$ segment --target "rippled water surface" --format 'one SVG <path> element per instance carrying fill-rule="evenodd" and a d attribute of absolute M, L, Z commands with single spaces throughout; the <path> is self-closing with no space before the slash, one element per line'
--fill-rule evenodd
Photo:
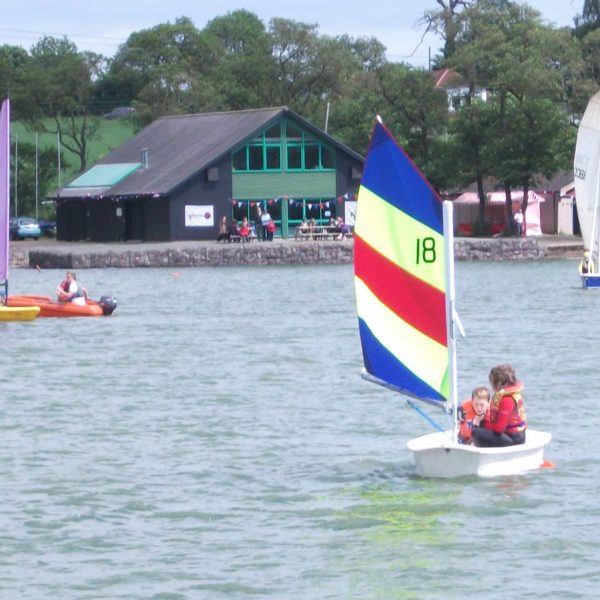
<path fill-rule="evenodd" d="M 350 266 L 281 267 L 170 270 L 148 269 L 80 271 L 79 278 L 93 295 L 114 294 L 120 303 L 112 318 L 40 319 L 30 323 L 0 323 L 2 345 L 0 421 L 0 598 L 39 599 L 195 599 L 244 598 L 293 599 L 596 598 L 600 581 L 600 480 L 597 457 L 598 416 L 600 291 L 579 290 L 574 261 L 457 264 L 458 309 L 468 336 L 459 343 L 460 394 L 467 396 L 473 386 L 485 382 L 490 365 L 512 361 L 527 387 L 526 404 L 531 425 L 554 432 L 548 455 L 558 468 L 518 477 L 445 481 L 417 479 L 405 442 L 431 429 L 399 396 L 362 381 Z M 11 293 L 51 293 L 64 273 L 56 271 L 13 270 Z"/>

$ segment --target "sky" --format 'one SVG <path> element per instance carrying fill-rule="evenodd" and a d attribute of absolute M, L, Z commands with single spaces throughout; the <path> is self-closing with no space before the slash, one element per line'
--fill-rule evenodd
<path fill-rule="evenodd" d="M 198 29 L 202 29 L 210 20 L 236 10 L 245 9 L 257 15 L 267 27 L 271 18 L 280 17 L 306 23 L 318 24 L 320 33 L 332 36 L 346 34 L 353 38 L 374 37 L 386 46 L 386 59 L 395 62 L 405 62 L 418 67 L 428 67 L 429 61 L 441 49 L 441 39 L 428 34 L 421 43 L 423 31 L 416 25 L 425 11 L 440 8 L 435 0 L 304 0 L 289 2 L 278 0 L 105 0 L 98 1 L 90 0 L 2 0 L 2 17 L 0 21 L 0 45 L 18 45 L 28 50 L 43 36 L 68 37 L 80 51 L 89 50 L 111 57 L 131 33 L 169 22 L 183 16 L 189 17 Z M 557 26 L 572 26 L 575 15 L 581 13 L 584 0 L 529 0 L 527 4 L 540 11 L 543 21 Z"/>

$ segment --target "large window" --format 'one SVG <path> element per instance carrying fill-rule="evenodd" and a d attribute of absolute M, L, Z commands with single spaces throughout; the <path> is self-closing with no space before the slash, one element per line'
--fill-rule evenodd
<path fill-rule="evenodd" d="M 259 205 L 264 213 L 266 209 L 280 230 L 281 224 L 281 202 L 284 200 L 265 199 L 261 200 L 237 200 L 233 203 L 231 213 L 231 218 L 239 222 L 246 217 L 250 223 L 254 223 L 257 216 L 257 208 Z"/>
<path fill-rule="evenodd" d="M 313 218 L 319 224 L 327 224 L 331 218 L 337 217 L 337 205 L 334 198 L 312 199 L 298 199 L 296 198 L 290 201 L 288 212 L 288 222 L 290 226 L 300 225 L 303 220 L 308 221 Z"/>
<path fill-rule="evenodd" d="M 333 149 L 321 142 L 315 137 L 291 122 L 286 120 L 272 126 L 254 139 L 247 145 L 232 154 L 233 171 L 280 171 L 285 170 L 298 171 L 335 170 L 335 153 Z"/>
<path fill-rule="evenodd" d="M 286 121 L 285 125 L 286 139 L 286 147 L 287 169 L 290 170 L 311 171 L 318 170 L 335 170 L 335 153 L 331 148 L 321 142 L 315 137 L 300 128 L 294 124 Z"/>

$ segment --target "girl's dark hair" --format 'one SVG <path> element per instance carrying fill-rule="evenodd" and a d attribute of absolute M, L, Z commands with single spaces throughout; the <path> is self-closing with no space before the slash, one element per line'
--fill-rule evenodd
<path fill-rule="evenodd" d="M 494 389 L 499 389 L 517 383 L 516 375 L 514 369 L 508 363 L 491 368 L 489 376 L 489 380 Z"/>

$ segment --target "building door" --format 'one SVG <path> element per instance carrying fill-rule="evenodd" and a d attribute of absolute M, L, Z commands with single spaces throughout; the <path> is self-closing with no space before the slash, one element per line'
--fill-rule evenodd
<path fill-rule="evenodd" d="M 136 240 L 143 240 L 143 213 L 141 201 L 129 201 L 124 203 L 125 209 L 125 241 Z"/>

